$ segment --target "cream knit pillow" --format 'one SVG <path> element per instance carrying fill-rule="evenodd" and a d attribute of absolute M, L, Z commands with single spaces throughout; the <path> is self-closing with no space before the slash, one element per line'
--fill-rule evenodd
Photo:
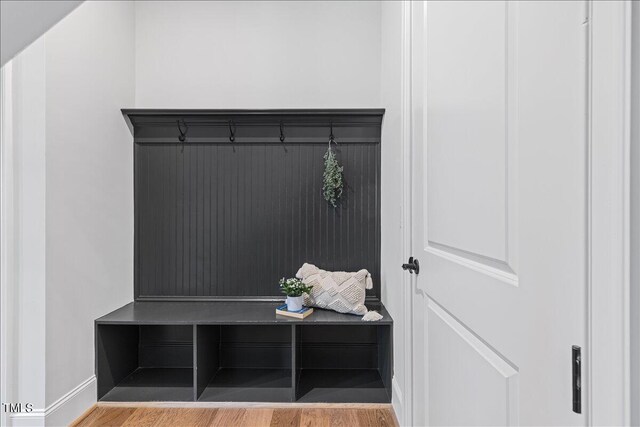
<path fill-rule="evenodd" d="M 330 272 L 320 269 L 314 265 L 306 263 L 296 272 L 296 277 L 302 280 L 305 284 L 313 286 L 311 294 L 304 294 L 304 305 L 333 310 L 342 313 L 347 313 L 363 315 L 368 311 L 365 305 L 366 289 L 372 289 L 373 285 L 371 276 L 367 270 L 363 269 L 356 272 Z"/>

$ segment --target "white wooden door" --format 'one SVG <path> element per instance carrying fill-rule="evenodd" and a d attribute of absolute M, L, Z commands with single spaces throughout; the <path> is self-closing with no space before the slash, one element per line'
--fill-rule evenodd
<path fill-rule="evenodd" d="M 541 2 L 472 2 L 418 2 L 412 5 L 412 255 L 420 261 L 420 273 L 414 276 L 413 404 L 415 425 L 585 425 L 584 402 L 582 415 L 572 411 L 572 345 L 580 346 L 586 353 L 587 183 L 587 39 L 585 2 L 571 1 Z"/>

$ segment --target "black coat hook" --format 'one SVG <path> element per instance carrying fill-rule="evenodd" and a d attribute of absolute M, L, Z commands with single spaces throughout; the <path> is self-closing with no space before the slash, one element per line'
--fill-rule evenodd
<path fill-rule="evenodd" d="M 185 142 L 188 129 L 186 122 L 182 119 L 182 123 L 184 124 L 184 130 L 183 132 L 182 127 L 180 121 L 181 120 L 177 120 L 177 124 L 178 128 L 180 134 L 178 138 L 180 142 Z"/>
<path fill-rule="evenodd" d="M 335 143 L 337 146 L 337 141 L 336 143 L 335 138 L 333 132 L 333 124 L 331 121 L 330 128 L 329 145 L 330 147 L 331 145 L 331 143 Z"/>
<path fill-rule="evenodd" d="M 229 127 L 230 135 L 229 140 L 232 142 L 236 141 L 235 140 L 236 124 L 232 121 L 234 120 L 230 120 L 229 123 Z"/>
<path fill-rule="evenodd" d="M 283 133 L 283 128 L 284 126 L 282 120 L 280 123 L 280 142 L 284 142 L 285 140 L 284 131 Z"/>

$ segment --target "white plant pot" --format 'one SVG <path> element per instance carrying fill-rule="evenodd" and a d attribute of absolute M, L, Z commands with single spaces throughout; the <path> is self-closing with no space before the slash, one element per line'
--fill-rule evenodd
<path fill-rule="evenodd" d="M 302 296 L 295 297 L 287 296 L 286 305 L 287 303 L 287 310 L 293 312 L 302 310 L 304 297 Z"/>

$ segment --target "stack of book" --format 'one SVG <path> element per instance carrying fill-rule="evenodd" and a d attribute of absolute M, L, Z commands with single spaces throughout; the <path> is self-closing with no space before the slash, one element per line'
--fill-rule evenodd
<path fill-rule="evenodd" d="M 298 311 L 288 311 L 286 304 L 276 308 L 276 314 L 286 316 L 292 317 L 300 319 L 304 319 L 305 318 L 313 313 L 313 308 L 309 307 L 304 307 Z"/>

